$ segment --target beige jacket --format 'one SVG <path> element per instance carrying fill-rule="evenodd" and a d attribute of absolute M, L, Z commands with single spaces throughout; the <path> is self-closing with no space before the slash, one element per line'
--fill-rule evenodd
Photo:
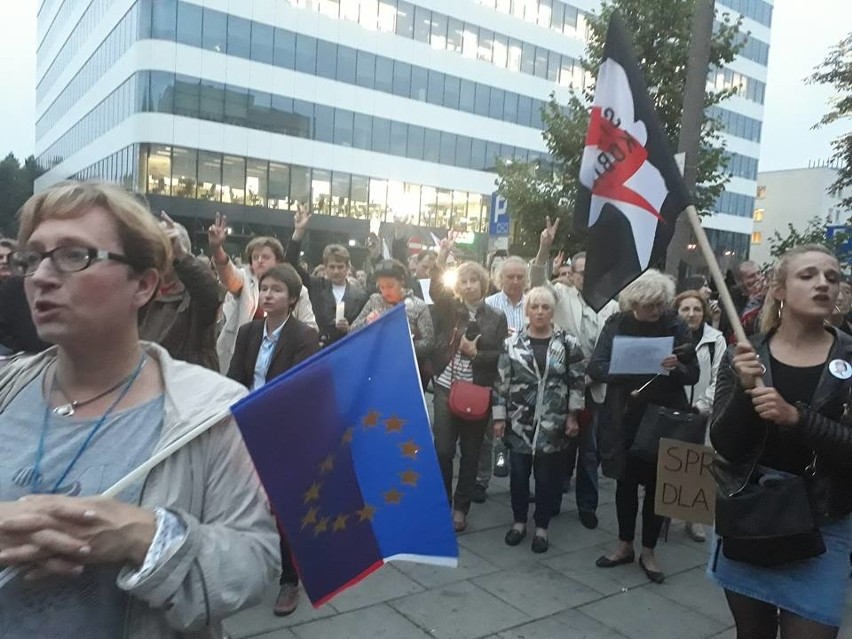
<path fill-rule="evenodd" d="M 556 299 L 554 323 L 570 335 L 576 337 L 584 353 L 584 366 L 588 364 L 599 336 L 608 318 L 619 311 L 618 303 L 612 300 L 597 313 L 587 304 L 578 290 L 558 282 L 554 284 L 546 281 L 545 266 L 532 264 L 530 268 L 530 279 L 533 286 L 545 285 L 552 291 Z M 604 401 L 606 393 L 606 383 L 592 382 L 587 386 L 593 400 L 599 404 Z"/>
<path fill-rule="evenodd" d="M 122 570 L 116 584 L 132 596 L 124 635 L 125 639 L 219 639 L 222 635 L 221 620 L 244 608 L 259 603 L 266 588 L 274 581 L 280 566 L 278 534 L 267 500 L 233 417 L 227 417 L 161 463 L 145 477 L 139 505 L 149 509 L 165 507 L 179 514 L 187 526 L 187 535 L 177 550 L 166 562 L 133 587 L 128 586 L 129 568 Z M 247 393 L 241 385 L 203 368 L 172 359 L 164 349 L 152 343 L 141 342 L 147 353 L 160 364 L 165 387 L 165 412 L 162 433 L 154 454 L 205 420 L 221 413 Z M 19 359 L 0 369 L 0 418 L 13 397 L 55 359 L 56 347 L 38 355 Z"/>

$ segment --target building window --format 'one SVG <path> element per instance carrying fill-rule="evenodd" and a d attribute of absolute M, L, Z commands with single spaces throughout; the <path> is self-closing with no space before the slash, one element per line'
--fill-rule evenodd
<path fill-rule="evenodd" d="M 758 231 L 756 231 L 752 233 L 751 242 L 753 245 L 761 244 L 762 242 L 762 233 Z"/>
<path fill-rule="evenodd" d="M 763 221 L 765 209 L 761 208 L 759 208 L 754 210 L 753 218 L 754 222 L 759 222 Z"/>

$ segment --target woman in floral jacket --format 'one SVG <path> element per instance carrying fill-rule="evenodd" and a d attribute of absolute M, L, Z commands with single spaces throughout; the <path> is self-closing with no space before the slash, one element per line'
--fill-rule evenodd
<path fill-rule="evenodd" d="M 561 491 L 563 471 L 560 452 L 566 449 L 570 438 L 576 437 L 579 431 L 577 413 L 585 408 L 584 356 L 578 341 L 553 325 L 555 302 L 553 294 L 547 288 L 537 287 L 528 292 L 525 309 L 530 322 L 524 331 L 506 340 L 506 353 L 502 354 L 498 363 L 499 379 L 495 386 L 493 412 L 495 437 L 502 437 L 510 451 L 510 485 L 514 524 L 505 536 L 505 542 L 512 546 L 518 545 L 526 535 L 528 511 L 530 472 L 534 472 L 536 484 L 534 517 L 536 529 L 532 544 L 532 552 L 543 553 L 548 549 L 548 527 L 557 491 Z"/>

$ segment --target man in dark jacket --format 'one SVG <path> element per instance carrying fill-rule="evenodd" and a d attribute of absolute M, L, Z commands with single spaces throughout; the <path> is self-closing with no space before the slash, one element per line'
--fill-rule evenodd
<path fill-rule="evenodd" d="M 300 207 L 295 216 L 295 229 L 290 243 L 287 248 L 284 261 L 292 265 L 297 271 L 309 293 L 320 334 L 320 344 L 325 347 L 348 334 L 351 324 L 358 316 L 367 301 L 368 296 L 363 289 L 347 280 L 351 265 L 349 251 L 341 245 L 335 244 L 326 246 L 323 252 L 323 261 L 325 269 L 325 277 L 312 276 L 300 264 L 301 243 L 312 215 L 306 208 Z"/>
<path fill-rule="evenodd" d="M 219 370 L 216 348 L 215 326 L 221 301 L 219 284 L 207 261 L 193 256 L 187 231 L 184 227 L 172 221 L 164 211 L 161 215 L 161 224 L 171 241 L 174 255 L 173 268 L 164 275 L 158 294 L 139 314 L 139 333 L 141 339 L 155 342 L 167 349 L 172 357 L 215 370 Z"/>

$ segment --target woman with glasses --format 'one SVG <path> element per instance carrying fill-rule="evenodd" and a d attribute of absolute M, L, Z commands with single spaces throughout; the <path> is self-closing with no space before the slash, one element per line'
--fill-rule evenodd
<path fill-rule="evenodd" d="M 603 329 L 586 371 L 592 380 L 608 384 L 598 432 L 598 448 L 604 475 L 616 479 L 616 506 L 619 529 L 619 541 L 615 549 L 597 560 L 596 565 L 601 568 L 609 568 L 635 561 L 634 541 L 638 508 L 639 485 L 645 486 L 642 513 L 642 548 L 639 563 L 649 580 L 661 584 L 666 576 L 658 565 L 654 550 L 665 518 L 655 515 L 656 464 L 629 455 L 629 451 L 647 406 L 652 405 L 689 410 L 689 402 L 683 387 L 697 383 L 700 373 L 689 327 L 672 308 L 675 286 L 670 277 L 651 268 L 625 288 L 619 296 L 620 312 L 610 317 Z M 673 351 L 659 363 L 662 374 L 625 375 L 610 372 L 614 340 L 624 336 L 638 338 L 672 338 Z"/>
<path fill-rule="evenodd" d="M 170 244 L 155 218 L 135 198 L 115 186 L 92 182 L 57 185 L 30 198 L 20 212 L 20 248 L 9 257 L 12 270 L 25 278 L 26 294 L 40 338 L 56 345 L 39 355 L 14 362 L 0 371 L 0 422 L 4 427 L 0 447 L 0 566 L 23 572 L 0 588 L 0 636 L 13 639 L 38 636 L 129 637 L 221 636 L 220 620 L 258 601 L 275 575 L 279 561 L 276 529 L 264 493 L 228 407 L 247 392 L 238 384 L 202 367 L 173 360 L 162 347 L 138 340 L 137 314 L 153 297 L 171 260 Z M 96 497 L 170 444 L 202 426 L 210 428 L 112 498 Z"/>

